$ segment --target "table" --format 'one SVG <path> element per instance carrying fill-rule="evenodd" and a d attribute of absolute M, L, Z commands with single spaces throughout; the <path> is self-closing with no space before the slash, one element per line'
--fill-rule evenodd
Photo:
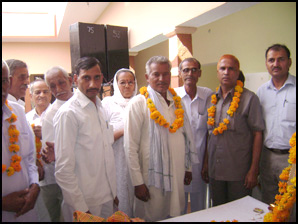
<path fill-rule="evenodd" d="M 209 222 L 214 219 L 216 222 L 226 221 L 238 220 L 238 222 L 263 222 L 264 215 L 269 212 L 268 205 L 250 196 L 247 196 L 240 199 L 221 205 L 207 209 L 196 212 L 191 213 L 177 217 L 163 220 L 159 222 Z M 261 214 L 252 211 L 256 208 L 264 209 L 262 210 L 265 211 Z"/>

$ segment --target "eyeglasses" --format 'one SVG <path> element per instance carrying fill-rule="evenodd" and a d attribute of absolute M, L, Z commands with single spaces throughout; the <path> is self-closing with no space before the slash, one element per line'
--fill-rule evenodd
<path fill-rule="evenodd" d="M 200 71 L 200 69 L 198 68 L 186 68 L 181 71 L 184 73 L 189 73 L 190 70 L 193 74 L 194 73 Z"/>
<path fill-rule="evenodd" d="M 125 87 L 127 83 L 129 85 L 127 86 L 132 86 L 136 83 L 134 81 L 130 81 L 126 82 L 122 81 L 118 83 L 120 84 L 118 85 L 122 85 L 120 86 Z"/>

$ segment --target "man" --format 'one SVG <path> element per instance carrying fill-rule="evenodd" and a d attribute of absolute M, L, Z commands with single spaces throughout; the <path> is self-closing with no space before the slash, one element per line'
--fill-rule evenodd
<path fill-rule="evenodd" d="M 19 103 L 21 105 L 25 108 L 25 103 L 21 98 L 25 97 L 27 87 L 29 83 L 29 74 L 28 69 L 26 63 L 20 60 L 14 59 L 10 59 L 6 61 L 9 67 L 11 76 L 10 77 L 11 86 L 8 92 L 8 100 Z"/>
<path fill-rule="evenodd" d="M 202 172 L 203 177 L 206 182 L 210 181 L 210 187 L 213 206 L 220 205 L 243 197 L 247 195 L 251 194 L 252 189 L 257 183 L 259 160 L 262 144 L 262 133 L 264 126 L 259 99 L 254 93 L 243 87 L 242 82 L 238 81 L 240 64 L 237 58 L 232 55 L 223 55 L 219 60 L 217 66 L 217 76 L 220 82 L 220 86 L 217 92 L 209 98 L 207 106 L 208 110 L 208 128 L 209 132 L 208 143 L 208 149 L 205 155 L 205 159 Z M 207 169 L 209 172 L 209 179 L 208 176 Z"/>
<path fill-rule="evenodd" d="M 34 146 L 33 135 L 27 122 L 23 108 L 15 102 L 7 101 L 7 105 L 6 103 L 10 82 L 9 69 L 6 63 L 2 59 L 2 222 L 33 222 L 38 221 L 37 213 L 34 207 L 37 198 L 39 194 L 38 175 L 37 168 L 35 164 L 34 153 Z M 17 138 L 11 141 L 13 137 L 9 134 L 8 130 L 14 127 L 15 127 Z M 19 146 L 19 151 L 15 151 L 10 152 L 9 148 L 13 145 L 11 144 L 15 144 Z M 11 119 L 13 115 L 16 115 L 16 120 Z"/>
<path fill-rule="evenodd" d="M 188 118 L 185 112 L 179 108 L 183 107 L 180 97 L 174 96 L 175 92 L 169 89 L 171 78 L 171 63 L 166 57 L 160 56 L 153 56 L 146 64 L 146 72 L 145 76 L 149 86 L 140 88 L 141 94 L 136 96 L 129 102 L 124 129 L 124 145 L 130 174 L 133 186 L 135 187 L 135 216 L 139 217 L 148 221 L 156 221 L 183 214 L 185 204 L 184 195 L 184 183 L 188 185 L 191 181 L 191 163 L 198 163 L 193 143 L 193 139 Z M 177 125 L 180 111 L 184 116 L 181 123 Z M 153 117 L 159 113 L 155 118 Z"/>
<path fill-rule="evenodd" d="M 181 77 L 184 83 L 184 86 L 175 89 L 178 95 L 181 97 L 186 109 L 187 114 L 190 120 L 192 131 L 194 136 L 195 144 L 199 160 L 203 161 L 206 146 L 207 134 L 207 110 L 206 106 L 207 102 L 207 98 L 212 94 L 212 90 L 208 88 L 204 87 L 200 87 L 196 85 L 202 72 L 200 62 L 194 58 L 186 58 L 180 63 L 179 68 L 179 77 Z M 191 212 L 199 211 L 206 208 L 207 192 L 207 184 L 203 180 L 201 174 L 202 166 L 203 162 L 192 167 L 192 181 L 190 185 L 185 187 L 185 205 L 184 214 L 187 214 L 188 197 L 190 193 L 191 208 Z"/>
<path fill-rule="evenodd" d="M 44 168 L 41 159 L 41 152 L 42 144 L 41 140 L 42 138 L 42 125 L 44 116 L 47 109 L 49 108 L 51 99 L 51 93 L 49 88 L 43 79 L 38 78 L 30 84 L 30 94 L 31 100 L 35 107 L 30 111 L 26 114 L 26 118 L 29 123 L 30 124 L 35 135 L 36 157 L 36 164 L 38 168 L 39 177 L 39 181 L 43 181 L 45 173 L 44 172 Z M 50 221 L 50 217 L 44 202 L 41 193 L 37 200 L 37 206 L 39 221 L 43 222 L 46 221 Z"/>
<path fill-rule="evenodd" d="M 47 85 L 50 89 L 53 95 L 56 99 L 52 105 L 50 105 L 45 114 L 42 125 L 42 141 L 45 148 L 42 153 L 42 157 L 45 162 L 42 161 L 43 166 L 44 170 L 44 180 L 40 182 L 41 188 L 41 194 L 49 213 L 52 222 L 57 222 L 61 221 L 61 214 L 62 192 L 56 181 L 54 174 L 55 172 L 55 164 L 54 160 L 55 156 L 54 151 L 54 133 L 53 118 L 58 110 L 73 94 L 71 90 L 72 84 L 72 79 L 65 70 L 65 69 L 59 66 L 56 66 L 49 69 L 45 74 L 45 81 Z"/>
<path fill-rule="evenodd" d="M 72 221 L 73 212 L 76 210 L 90 213 L 94 215 L 106 218 L 113 214 L 113 208 L 114 202 L 117 206 L 119 202 L 116 196 L 116 172 L 112 144 L 114 140 L 112 128 L 108 123 L 100 100 L 98 96 L 101 86 L 103 78 L 99 61 L 92 57 L 83 57 L 77 61 L 75 68 L 74 81 L 78 88 L 73 96 L 60 107 L 53 119 L 55 138 L 55 156 L 56 160 L 55 169 L 55 174 L 56 180 L 62 191 L 63 195 L 62 210 L 65 221 Z"/>
<path fill-rule="evenodd" d="M 267 49 L 265 54 L 267 70 L 272 77 L 268 82 L 264 84 L 258 89 L 257 94 L 260 100 L 261 105 L 266 126 L 264 133 L 264 142 L 260 165 L 260 177 L 262 196 L 262 201 L 268 204 L 274 203 L 276 194 L 278 194 L 278 190 L 279 176 L 284 168 L 288 166 L 289 149 L 290 149 L 289 141 L 294 132 L 296 132 L 296 78 L 289 73 L 289 69 L 292 63 L 289 50 L 285 45 L 275 44 Z"/>

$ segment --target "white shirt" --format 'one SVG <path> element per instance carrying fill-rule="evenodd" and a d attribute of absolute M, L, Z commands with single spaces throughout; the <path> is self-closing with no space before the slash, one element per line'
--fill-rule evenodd
<path fill-rule="evenodd" d="M 186 92 L 184 86 L 180 87 L 174 89 L 179 97 L 180 96 L 185 106 L 186 112 L 189 118 L 192 130 L 194 136 L 195 146 L 199 157 L 199 161 L 203 161 L 204 154 L 206 145 L 206 137 L 208 132 L 207 127 L 208 114 L 207 111 L 207 98 L 214 92 L 210 89 L 205 87 L 201 87 L 197 86 L 197 91 L 196 95 L 192 101 L 189 96 Z M 190 185 L 185 185 L 185 192 L 200 192 L 201 185 L 205 184 L 201 177 L 201 171 L 203 163 L 199 163 L 201 164 L 194 165 L 192 169 L 192 181 Z"/>
<path fill-rule="evenodd" d="M 58 110 L 66 101 L 63 101 L 56 99 L 53 104 L 50 105 L 47 109 L 45 114 L 43 114 L 42 125 L 42 144 L 45 148 L 46 144 L 46 142 L 54 142 L 54 131 L 53 118 L 56 113 Z M 56 184 L 56 181 L 54 173 L 55 173 L 55 162 L 48 164 L 41 160 L 43 165 L 44 171 L 44 180 L 40 181 L 40 186 L 44 186 L 52 184 Z"/>
<path fill-rule="evenodd" d="M 6 173 L 2 173 L 2 197 L 7 195 L 13 192 L 19 191 L 29 187 L 32 183 L 38 183 L 38 175 L 37 168 L 35 164 L 34 153 L 35 155 L 34 142 L 34 137 L 32 133 L 31 128 L 26 120 L 25 113 L 23 107 L 18 104 L 14 102 L 8 101 L 8 105 L 12 107 L 12 112 L 8 109 L 6 105 L 2 106 L 2 111 L 3 115 L 2 122 L 2 164 L 6 164 L 7 168 L 9 167 L 11 157 L 13 154 L 9 152 L 8 148 L 10 144 L 9 142 L 8 129 L 10 125 L 6 120 L 13 112 L 17 117 L 17 121 L 13 123 L 17 129 L 20 133 L 17 144 L 21 147 L 17 154 L 22 157 L 21 164 L 22 168 L 20 172 L 16 172 L 11 176 L 7 176 Z M 2 210 L 2 221 L 13 221 L 17 222 L 22 221 L 34 221 L 38 220 L 34 209 L 21 216 L 17 218 L 15 217 L 15 213 L 11 212 L 7 212 Z"/>
<path fill-rule="evenodd" d="M 21 99 L 17 100 L 13 95 L 9 94 L 8 95 L 7 100 L 11 101 L 16 102 L 20 105 L 24 107 L 25 110 L 25 102 L 22 100 Z"/>
<path fill-rule="evenodd" d="M 36 111 L 36 108 L 34 108 L 30 111 L 27 113 L 26 114 L 26 118 L 30 125 L 35 124 L 35 126 L 38 125 L 42 126 L 43 119 L 46 113 L 46 112 L 50 106 L 52 104 L 49 104 L 45 111 L 43 111 L 41 115 L 38 115 Z"/>
<path fill-rule="evenodd" d="M 114 199 L 116 196 L 116 175 L 114 158 L 112 146 L 114 139 L 113 134 L 113 130 L 105 118 L 104 110 L 98 97 L 96 100 L 96 105 L 91 101 L 78 89 L 77 89 L 73 96 L 65 103 L 59 109 L 53 119 L 55 138 L 55 156 L 56 160 L 55 169 L 55 174 L 56 180 L 62 191 L 65 203 L 74 209 L 85 212 L 89 210 L 88 206 L 97 206 Z"/>
<path fill-rule="evenodd" d="M 290 149 L 289 141 L 293 133 L 296 132 L 296 77 L 289 74 L 288 78 L 282 87 L 278 91 L 272 83 L 272 79 L 267 82 L 260 87 L 257 91 L 257 96 L 259 97 L 265 123 L 266 127 L 264 133 L 264 145 L 269 148 L 286 149 Z"/>

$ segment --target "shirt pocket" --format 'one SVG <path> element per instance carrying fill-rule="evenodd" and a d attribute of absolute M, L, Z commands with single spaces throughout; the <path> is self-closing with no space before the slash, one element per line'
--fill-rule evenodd
<path fill-rule="evenodd" d="M 287 121 L 296 122 L 296 99 L 292 98 L 288 98 L 286 99 L 285 99 L 284 103 L 283 107 L 284 105 L 283 116 L 284 120 Z"/>
<path fill-rule="evenodd" d="M 26 157 L 30 152 L 30 146 L 29 142 L 30 138 L 29 134 L 25 132 L 20 132 L 18 143 L 18 144 L 20 147 L 19 153 L 17 153 L 23 157 Z M 35 149 L 34 150 L 35 152 Z"/>

